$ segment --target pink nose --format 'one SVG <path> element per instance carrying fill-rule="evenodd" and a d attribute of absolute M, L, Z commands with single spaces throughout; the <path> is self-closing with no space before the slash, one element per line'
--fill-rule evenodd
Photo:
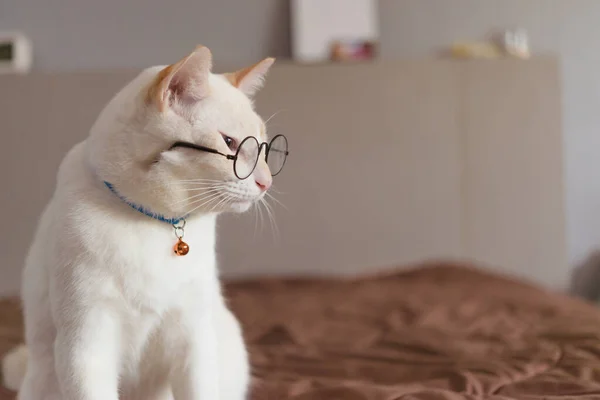
<path fill-rule="evenodd" d="M 271 185 L 271 181 L 265 182 L 261 182 L 257 180 L 255 180 L 256 185 L 258 186 L 261 191 L 265 191 L 269 189 Z"/>

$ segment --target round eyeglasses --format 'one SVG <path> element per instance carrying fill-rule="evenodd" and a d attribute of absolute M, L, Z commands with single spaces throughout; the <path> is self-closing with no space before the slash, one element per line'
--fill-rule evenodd
<path fill-rule="evenodd" d="M 273 137 L 269 143 L 265 142 L 259 143 L 255 137 L 251 136 L 245 138 L 239 145 L 234 155 L 225 154 L 215 149 L 187 142 L 175 142 L 168 150 L 180 147 L 193 149 L 223 156 L 230 160 L 234 161 L 233 165 L 234 173 L 238 179 L 243 180 L 247 179 L 254 171 L 258 163 L 262 148 L 265 147 L 265 159 L 273 177 L 278 175 L 284 167 L 288 154 L 288 142 L 285 136 L 280 134 Z"/>

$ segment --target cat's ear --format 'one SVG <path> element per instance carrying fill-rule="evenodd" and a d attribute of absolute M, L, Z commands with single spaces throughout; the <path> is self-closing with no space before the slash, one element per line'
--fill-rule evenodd
<path fill-rule="evenodd" d="M 209 49 L 203 46 L 198 46 L 191 54 L 178 62 L 165 68 L 157 75 L 148 92 L 148 100 L 153 103 L 162 111 L 164 111 L 176 102 L 186 105 L 192 104 L 208 96 L 210 92 L 209 81 L 210 72 L 212 67 L 212 55 Z"/>
<path fill-rule="evenodd" d="M 224 74 L 231 84 L 239 89 L 249 97 L 252 97 L 263 86 L 265 77 L 267 73 L 275 61 L 275 58 L 267 58 L 251 66 L 232 73 Z"/>

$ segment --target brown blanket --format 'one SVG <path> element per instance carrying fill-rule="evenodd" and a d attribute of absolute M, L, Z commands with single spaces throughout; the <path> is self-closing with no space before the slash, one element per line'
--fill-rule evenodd
<path fill-rule="evenodd" d="M 252 396 L 255 400 L 308 399 L 320 400 L 469 399 L 495 399 L 600 398 L 600 311 L 589 305 L 518 282 L 494 276 L 466 267 L 442 265 L 420 268 L 406 272 L 346 281 L 268 280 L 230 284 L 227 288 L 230 304 L 243 323 L 251 355 L 255 380 Z M 0 306 L 0 353 L 20 340 L 20 329 L 15 305 Z M 0 400 L 13 399 L 5 391 Z"/>

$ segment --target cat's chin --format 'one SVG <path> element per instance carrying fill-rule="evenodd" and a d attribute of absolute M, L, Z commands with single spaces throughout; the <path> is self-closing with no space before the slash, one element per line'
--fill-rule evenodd
<path fill-rule="evenodd" d="M 230 205 L 229 206 L 231 212 L 238 213 L 243 213 L 249 210 L 253 203 L 250 201 L 238 201 L 240 202 L 235 202 Z"/>

